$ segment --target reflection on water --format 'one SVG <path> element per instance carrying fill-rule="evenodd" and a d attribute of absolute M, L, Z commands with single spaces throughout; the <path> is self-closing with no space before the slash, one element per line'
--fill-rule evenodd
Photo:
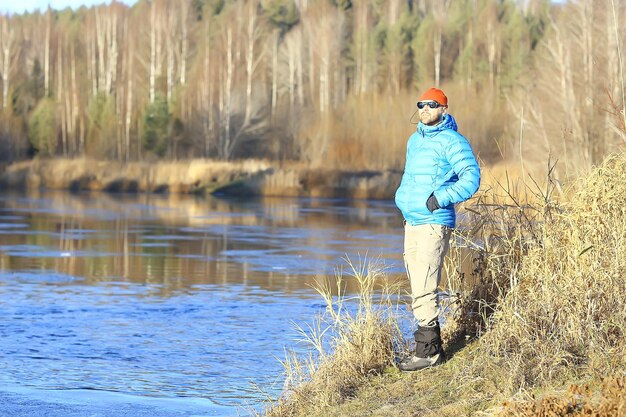
<path fill-rule="evenodd" d="M 277 394 L 281 386 L 279 359 L 285 346 L 294 347 L 292 322 L 308 322 L 324 306 L 309 285 L 317 274 L 332 274 L 345 257 L 358 261 L 359 257 L 381 258 L 391 273 L 402 273 L 402 222 L 392 202 L 278 199 L 238 200 L 176 196 L 47 193 L 38 195 L 0 194 L 0 339 L 0 384 L 48 389 L 93 389 L 123 392 L 147 396 L 183 396 L 209 399 L 219 406 L 234 407 L 258 402 L 262 397 L 253 384 Z"/>
<path fill-rule="evenodd" d="M 146 195 L 121 197 L 104 194 L 87 194 L 51 193 L 38 198 L 6 195 L 0 199 L 0 270 L 48 269 L 69 275 L 83 277 L 87 283 L 116 280 L 164 284 L 164 292 L 200 283 L 238 283 L 258 285 L 267 289 L 284 291 L 305 288 L 312 275 L 330 273 L 346 256 L 353 259 L 366 254 L 370 257 L 381 257 L 393 272 L 401 272 L 401 223 L 396 210 L 390 202 L 382 202 L 315 200 L 271 199 L 240 201 L 173 196 L 169 197 Z"/>

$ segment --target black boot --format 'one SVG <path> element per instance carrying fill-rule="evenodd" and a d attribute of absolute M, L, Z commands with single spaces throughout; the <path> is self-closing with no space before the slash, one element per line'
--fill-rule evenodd
<path fill-rule="evenodd" d="M 414 371 L 442 364 L 446 359 L 441 340 L 439 323 L 437 321 L 434 326 L 426 327 L 420 327 L 414 334 L 416 345 L 414 355 L 402 360 L 399 365 L 399 369 L 403 371 Z"/>

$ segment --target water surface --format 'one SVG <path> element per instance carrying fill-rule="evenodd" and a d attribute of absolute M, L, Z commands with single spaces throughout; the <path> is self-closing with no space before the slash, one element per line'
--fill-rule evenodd
<path fill-rule="evenodd" d="M 276 396 L 282 387 L 281 364 L 285 348 L 301 350 L 306 348 L 295 343 L 294 323 L 305 326 L 324 308 L 322 300 L 310 286 L 317 275 L 332 275 L 349 260 L 379 258 L 391 275 L 402 273 L 402 222 L 392 202 L 296 199 L 267 199 L 235 200 L 181 196 L 86 194 L 51 192 L 32 195 L 4 193 L 0 200 L 0 391 L 35 398 L 55 398 L 63 404 L 85 392 L 116 393 L 139 402 L 152 399 L 167 400 L 172 412 L 213 415 L 236 415 L 259 405 L 264 397 L 260 390 Z"/>

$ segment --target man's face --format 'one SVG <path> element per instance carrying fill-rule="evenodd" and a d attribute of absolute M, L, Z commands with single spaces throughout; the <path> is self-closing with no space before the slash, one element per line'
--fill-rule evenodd
<path fill-rule="evenodd" d="M 432 126 L 438 124 L 441 120 L 446 110 L 447 106 L 443 106 L 435 101 L 422 101 L 418 103 L 418 107 L 419 117 L 421 122 L 426 125 Z"/>

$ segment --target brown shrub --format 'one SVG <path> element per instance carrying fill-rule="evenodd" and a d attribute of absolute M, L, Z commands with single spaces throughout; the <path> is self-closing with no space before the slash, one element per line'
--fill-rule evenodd
<path fill-rule="evenodd" d="M 532 417 L 536 416 L 555 417 L 622 417 L 626 415 L 626 376 L 622 375 L 604 379 L 600 394 L 596 393 L 588 384 L 582 385 L 572 384 L 568 391 L 562 395 L 550 395 L 538 400 L 532 399 L 505 402 L 502 409 L 494 414 L 494 417 Z"/>

